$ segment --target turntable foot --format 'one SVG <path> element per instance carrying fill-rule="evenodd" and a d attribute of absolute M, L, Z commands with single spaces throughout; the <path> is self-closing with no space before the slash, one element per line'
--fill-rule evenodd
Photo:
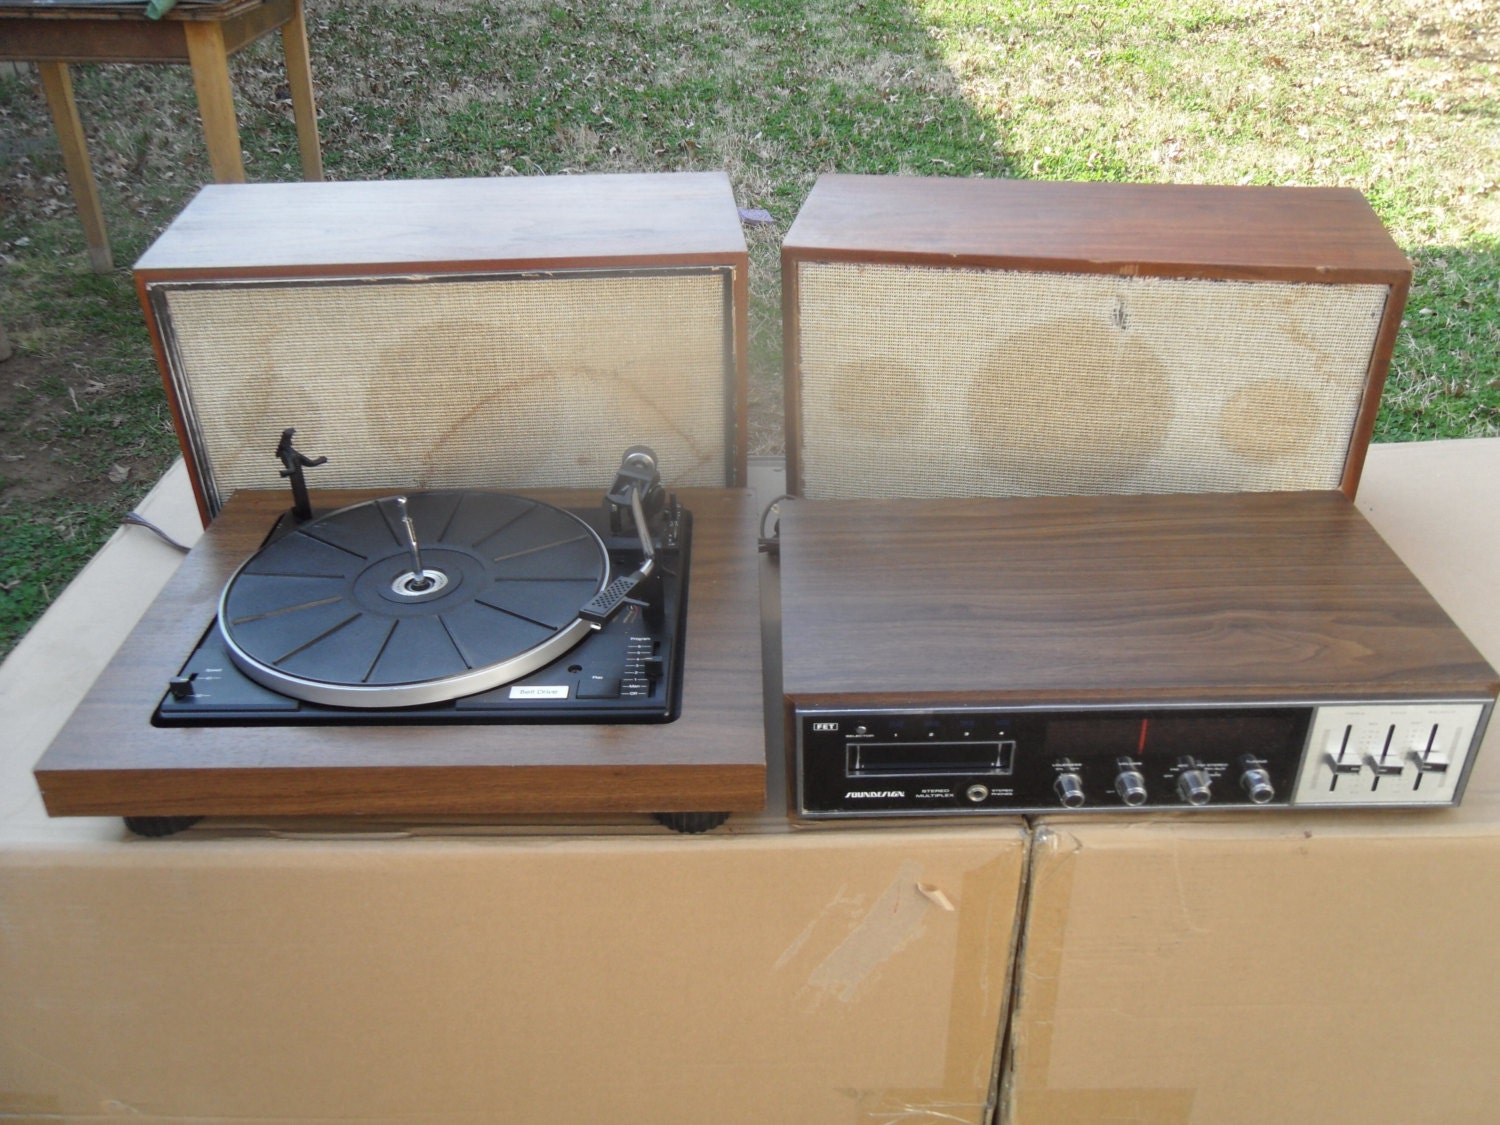
<path fill-rule="evenodd" d="M 150 838 L 160 838 L 175 834 L 190 827 L 202 818 L 198 816 L 127 816 L 123 818 L 126 828 L 135 835 Z"/>
<path fill-rule="evenodd" d="M 732 815 L 728 812 L 659 812 L 651 815 L 662 825 L 678 833 L 693 834 L 705 832 L 722 824 Z"/>

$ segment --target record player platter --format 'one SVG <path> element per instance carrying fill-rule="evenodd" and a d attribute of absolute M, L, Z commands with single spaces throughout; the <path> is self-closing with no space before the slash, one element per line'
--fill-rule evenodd
<path fill-rule="evenodd" d="M 692 516 L 662 488 L 653 452 L 643 446 L 630 448 L 602 505 L 574 511 L 504 492 L 452 490 L 379 497 L 316 516 L 296 481 L 301 462 L 286 433 L 280 453 L 292 468 L 294 504 L 223 588 L 214 624 L 169 684 L 153 718 L 157 725 L 296 724 L 311 722 L 670 721 L 678 714 L 680 640 L 685 619 Z"/>
<path fill-rule="evenodd" d="M 246 562 L 224 589 L 218 619 L 231 657 L 240 670 L 261 685 L 307 701 L 332 705 L 401 706 L 444 701 L 494 688 L 535 670 L 575 646 L 593 627 L 578 611 L 604 590 L 610 571 L 608 553 L 598 534 L 578 516 L 543 503 L 503 493 L 449 491 L 369 501 L 321 517 L 273 541 Z"/>

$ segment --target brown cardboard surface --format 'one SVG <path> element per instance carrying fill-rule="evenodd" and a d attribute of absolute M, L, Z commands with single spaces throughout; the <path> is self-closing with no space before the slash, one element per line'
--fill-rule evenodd
<path fill-rule="evenodd" d="M 797 837 L 348 841 L 158 841 L 91 855 L 71 850 L 0 858 L 5 924 L 0 956 L 0 1113 L 324 1121 L 453 1121 L 851 1122 L 984 1120 L 1003 1005 L 1023 847 L 1018 829 L 976 832 L 823 834 Z"/>
<path fill-rule="evenodd" d="M 260 1122 L 806 1122 L 810 1125 L 982 1122 L 990 1115 L 1028 841 L 1019 820 L 970 827 L 798 833 L 785 822 L 777 742 L 769 810 L 697 838 L 669 833 L 642 817 L 427 823 L 211 820 L 168 840 L 131 838 L 114 818 L 47 819 L 29 774 L 33 763 L 178 559 L 136 528 L 115 540 L 0 668 L 0 701 L 8 720 L 0 741 L 0 1120 L 118 1119 Z M 184 477 L 163 487 L 191 513 Z M 779 739 L 779 707 L 767 697 L 772 732 Z"/>
<path fill-rule="evenodd" d="M 1348 814 L 1279 812 L 1235 818 L 1045 819 L 1037 823 L 1001 1119 L 1019 1123 L 1152 1121 L 1165 1123 L 1493 1121 L 1500 1098 L 1500 968 L 1500 725 L 1491 724 L 1460 809 Z M 1358 503 L 1490 662 L 1500 659 L 1500 439 L 1372 448 Z"/>

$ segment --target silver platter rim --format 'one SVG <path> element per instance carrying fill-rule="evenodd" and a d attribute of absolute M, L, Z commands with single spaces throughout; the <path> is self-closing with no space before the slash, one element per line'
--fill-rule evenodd
<path fill-rule="evenodd" d="M 215 624 L 236 667 L 252 681 L 273 691 L 311 703 L 334 706 L 391 709 L 446 702 L 499 687 L 532 673 L 570 650 L 598 626 L 579 617 L 542 642 L 503 661 L 443 679 L 384 685 L 338 684 L 295 676 L 265 665 L 243 650 L 224 626 L 228 594 L 236 579 L 259 556 L 259 549 L 237 567 L 220 592 Z M 597 533 L 587 522 L 563 508 L 516 494 L 496 491 L 456 489 L 423 491 L 483 492 L 496 496 L 509 496 L 566 515 L 587 532 L 599 550 L 605 565 L 593 597 L 606 588 L 612 578 L 608 550 Z M 348 505 L 318 517 L 316 521 L 331 519 L 355 509 L 379 504 L 393 496 L 384 496 Z"/>

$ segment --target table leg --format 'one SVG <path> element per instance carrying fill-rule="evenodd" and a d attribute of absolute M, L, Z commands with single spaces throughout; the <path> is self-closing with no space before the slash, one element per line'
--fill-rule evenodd
<path fill-rule="evenodd" d="M 108 273 L 114 268 L 96 185 L 92 172 L 67 65 L 59 62 L 41 61 L 36 63 L 58 137 L 65 167 L 84 232 L 91 266 L 96 273 Z"/>
<path fill-rule="evenodd" d="M 221 24 L 208 21 L 184 21 L 183 25 L 211 167 L 217 182 L 244 183 L 245 177 L 224 39 Z"/>
<path fill-rule="evenodd" d="M 320 181 L 324 179 L 308 43 L 301 0 L 294 0 L 294 14 L 281 30 L 287 77 L 293 103 L 304 181 Z"/>

